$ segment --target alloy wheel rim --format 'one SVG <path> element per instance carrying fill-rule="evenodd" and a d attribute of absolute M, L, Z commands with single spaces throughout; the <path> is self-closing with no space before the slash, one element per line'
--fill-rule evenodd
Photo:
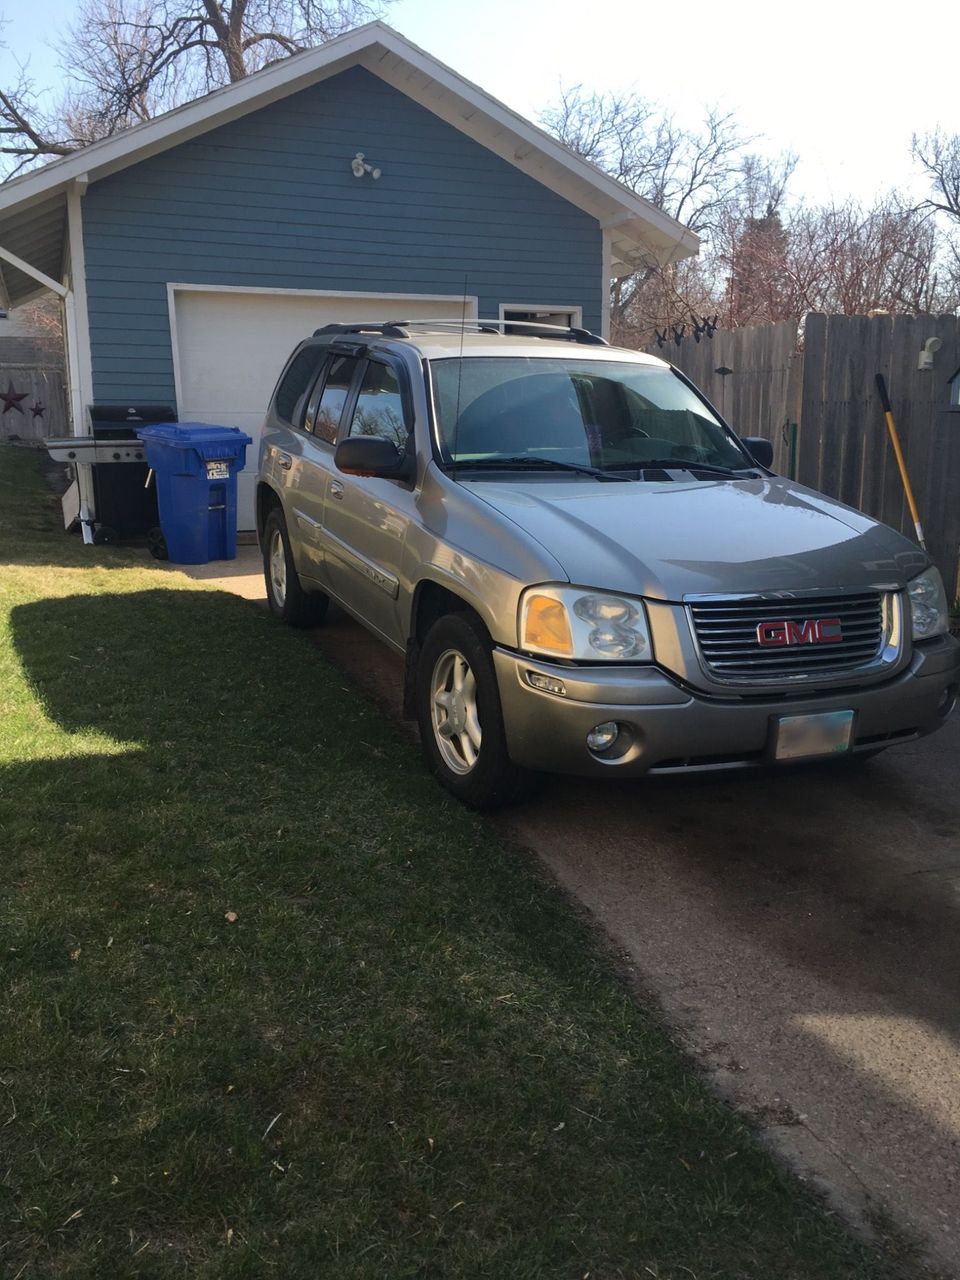
<path fill-rule="evenodd" d="M 282 535 L 279 530 L 275 529 L 272 535 L 270 547 L 269 564 L 270 577 L 272 590 L 276 603 L 281 607 L 285 604 L 286 588 L 286 559 Z"/>
<path fill-rule="evenodd" d="M 475 676 L 465 657 L 457 650 L 451 649 L 442 653 L 435 665 L 431 685 L 431 709 L 434 737 L 444 763 L 455 773 L 462 776 L 472 772 L 479 758 L 482 737 L 477 702 L 477 688 Z"/>

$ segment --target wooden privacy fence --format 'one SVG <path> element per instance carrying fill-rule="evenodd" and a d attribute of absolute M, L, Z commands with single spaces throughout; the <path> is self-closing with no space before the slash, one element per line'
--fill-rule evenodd
<path fill-rule="evenodd" d="M 0 399 L 0 443 L 15 438 L 24 441 L 36 441 L 69 435 L 70 430 L 62 367 L 43 364 L 8 364 L 0 360 L 0 397 L 12 388 L 16 396 L 24 395 L 7 408 L 7 402 Z"/>
<path fill-rule="evenodd" d="M 887 432 L 875 380 L 877 372 L 885 378 L 931 556 L 935 559 L 954 598 L 960 595 L 960 406 L 950 408 L 950 379 L 960 366 L 960 318 L 953 316 L 828 316 L 810 313 L 800 327 L 787 323 L 716 333 L 696 344 L 688 338 L 652 353 L 668 359 L 695 382 L 741 435 L 767 437 L 775 446 L 775 469 L 861 510 L 914 538 L 914 532 Z M 931 337 L 941 340 L 930 370 L 918 369 L 920 352 Z"/>

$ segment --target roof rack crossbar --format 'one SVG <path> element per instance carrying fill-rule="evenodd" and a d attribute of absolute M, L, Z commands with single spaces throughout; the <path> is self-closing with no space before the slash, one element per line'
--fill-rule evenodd
<path fill-rule="evenodd" d="M 385 337 L 408 338 L 411 330 L 431 332 L 445 331 L 496 334 L 503 336 L 519 335 L 569 341 L 587 345 L 609 345 L 604 338 L 583 327 L 553 325 L 523 320 L 434 318 L 377 322 L 330 323 L 314 331 L 314 337 L 337 334 L 378 334 Z"/>
<path fill-rule="evenodd" d="M 405 338 L 410 336 L 406 331 L 406 322 L 331 322 L 315 330 L 312 336 L 317 337 L 326 335 L 371 333 L 389 337 Z"/>

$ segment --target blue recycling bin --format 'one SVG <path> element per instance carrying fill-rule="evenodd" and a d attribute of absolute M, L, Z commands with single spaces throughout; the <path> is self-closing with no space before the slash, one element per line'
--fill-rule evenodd
<path fill-rule="evenodd" d="M 164 423 L 140 427 L 136 433 L 144 443 L 148 462 L 155 475 L 160 523 L 167 556 L 173 562 L 184 564 L 202 564 L 213 560 L 234 559 L 236 555 L 237 508 L 237 476 L 244 466 L 247 446 L 252 443 L 251 438 L 238 429 L 200 423 Z M 160 555 L 163 549 L 153 542 L 150 548 Z"/>

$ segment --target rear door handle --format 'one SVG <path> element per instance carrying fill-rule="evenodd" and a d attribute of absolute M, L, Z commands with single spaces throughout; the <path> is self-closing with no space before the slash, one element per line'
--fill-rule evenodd
<path fill-rule="evenodd" d="M 279 466 L 286 471 L 291 469 L 293 460 L 291 455 L 282 451 L 278 451 L 277 457 Z"/>
<path fill-rule="evenodd" d="M 330 494 L 332 498 L 342 500 L 344 491 L 343 486 L 340 482 L 333 480 L 330 485 Z"/>

